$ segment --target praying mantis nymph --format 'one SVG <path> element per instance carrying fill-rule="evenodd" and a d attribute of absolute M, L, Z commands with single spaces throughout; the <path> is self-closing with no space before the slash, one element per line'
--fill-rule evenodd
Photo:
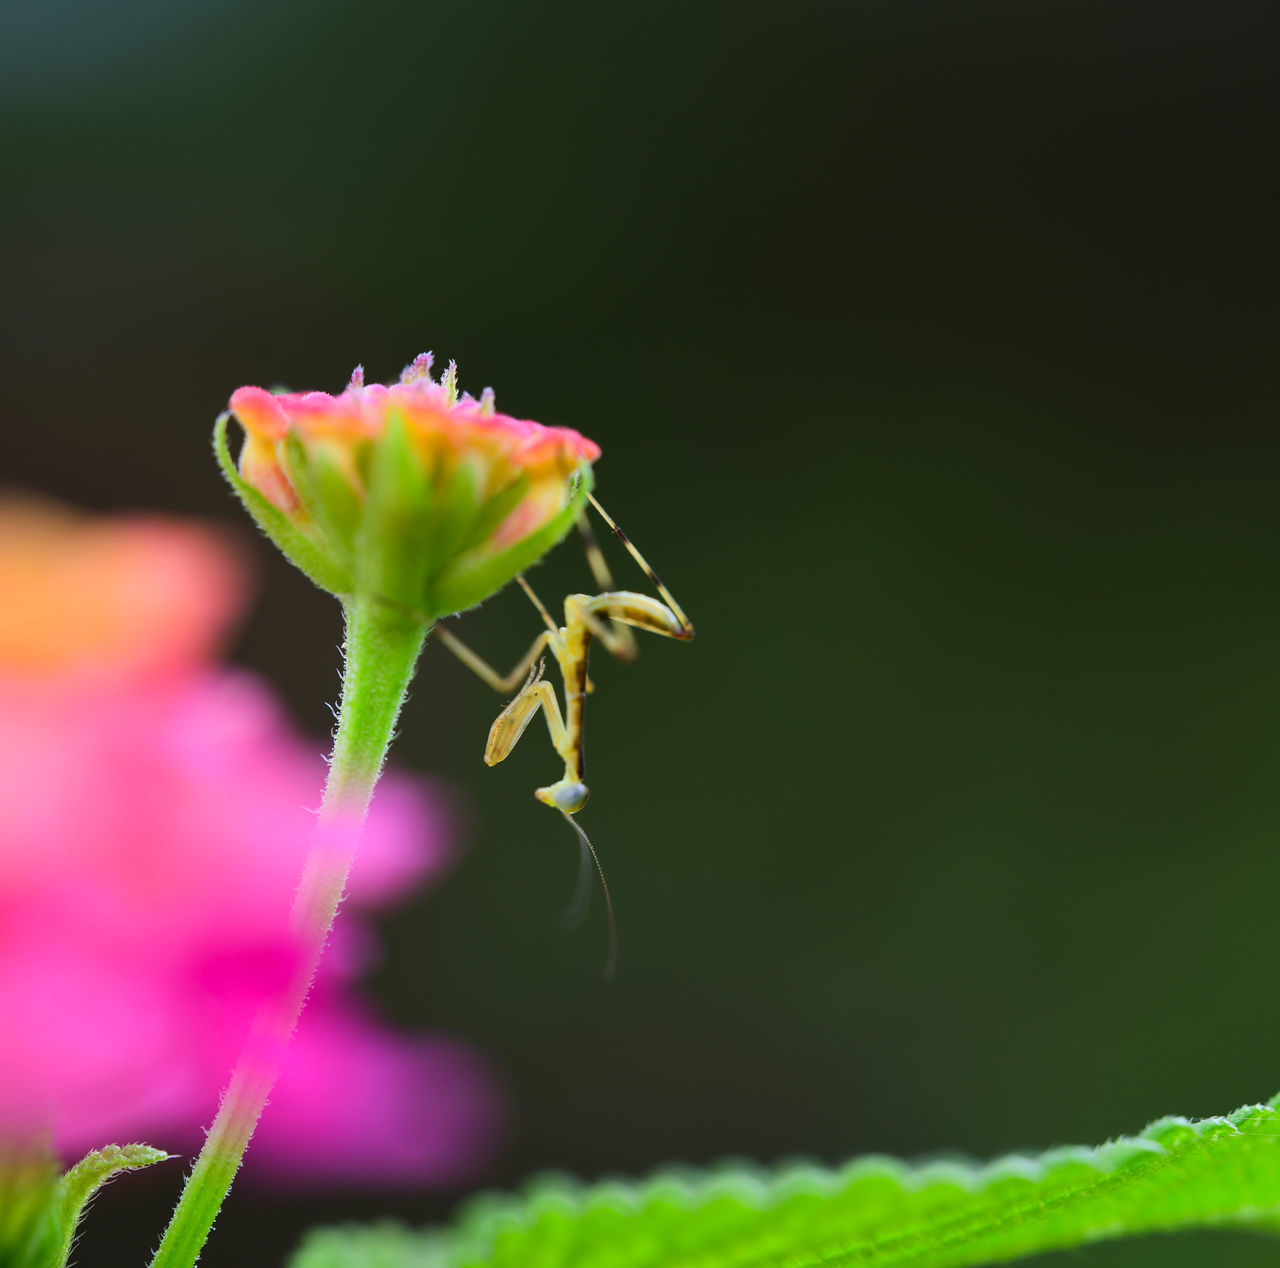
<path fill-rule="evenodd" d="M 558 626 L 522 574 L 516 578 L 541 616 L 545 627 L 509 674 L 501 675 L 447 629 L 437 625 L 436 635 L 452 653 L 495 690 L 509 694 L 523 678 L 523 686 L 492 723 L 484 755 L 485 764 L 496 765 L 510 753 L 537 712 L 542 710 L 554 749 L 565 764 L 563 778 L 534 792 L 538 800 L 562 812 L 596 865 L 609 909 L 611 934 L 610 967 L 614 960 L 612 905 L 603 871 L 589 839 L 573 817 L 587 801 L 588 789 L 584 781 L 584 708 L 586 695 L 594 689 L 588 675 L 588 655 L 594 640 L 624 662 L 633 660 L 638 652 L 631 627 L 687 642 L 694 637 L 694 628 L 681 607 L 628 537 L 590 493 L 590 503 L 648 577 L 661 598 L 613 588 L 613 578 L 584 513 L 578 524 L 599 594 L 570 594 L 564 601 L 564 625 Z M 558 663 L 564 686 L 563 713 L 552 684 L 544 678 L 546 650 Z"/>

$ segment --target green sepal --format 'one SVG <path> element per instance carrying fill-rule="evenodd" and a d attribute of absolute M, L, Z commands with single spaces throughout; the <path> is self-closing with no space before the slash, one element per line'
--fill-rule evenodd
<path fill-rule="evenodd" d="M 427 577 L 435 578 L 447 561 L 458 554 L 461 545 L 470 535 L 480 505 L 480 478 L 472 462 L 465 459 L 453 467 L 443 485 L 438 491 L 426 534 L 420 545 L 426 559 Z"/>
<path fill-rule="evenodd" d="M 517 478 L 486 500 L 472 524 L 470 532 L 457 546 L 458 553 L 462 554 L 482 544 L 518 506 L 529 486 L 531 479 L 527 471 L 521 471 Z"/>
<path fill-rule="evenodd" d="M 427 472 L 411 444 L 403 417 L 396 412 L 388 419 L 385 431 L 372 448 L 366 499 L 355 544 L 355 573 L 357 594 L 388 600 L 429 617 L 435 614 L 424 611 L 428 570 L 427 533 L 433 520 L 435 499 Z"/>
<path fill-rule="evenodd" d="M 570 531 L 584 507 L 593 482 L 589 467 L 578 474 L 577 483 L 565 507 L 539 529 L 499 554 L 485 557 L 482 547 L 461 555 L 444 569 L 433 585 L 434 615 L 438 617 L 465 611 L 482 602 L 535 563 Z"/>
<path fill-rule="evenodd" d="M 217 420 L 214 431 L 214 449 L 223 474 L 258 526 L 297 567 L 317 586 L 341 598 L 350 594 L 353 588 L 351 575 L 319 545 L 294 525 L 287 516 L 241 476 L 229 451 L 226 430 L 229 413 L 224 411 Z"/>
<path fill-rule="evenodd" d="M 319 527 L 332 551 L 341 561 L 341 566 L 349 573 L 353 570 L 355 540 L 363 510 L 361 495 L 322 445 L 305 446 L 295 432 L 288 432 L 282 442 L 287 473 L 305 512 Z"/>

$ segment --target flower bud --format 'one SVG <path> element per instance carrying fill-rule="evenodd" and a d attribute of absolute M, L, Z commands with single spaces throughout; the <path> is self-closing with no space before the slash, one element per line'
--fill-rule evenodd
<path fill-rule="evenodd" d="M 246 432 L 237 467 L 230 457 L 225 436 L 227 413 L 218 420 L 215 445 L 225 474 L 261 528 L 318 585 L 344 599 L 360 596 L 383 599 L 431 621 L 476 605 L 534 563 L 570 530 L 589 493 L 598 446 L 575 431 L 497 414 L 489 389 L 478 399 L 457 392 L 453 362 L 438 382 L 431 375 L 430 353 L 414 360 L 394 386 L 365 385 L 359 367 L 343 393 L 273 394 L 258 387 L 242 387 L 231 396 L 230 411 Z"/>

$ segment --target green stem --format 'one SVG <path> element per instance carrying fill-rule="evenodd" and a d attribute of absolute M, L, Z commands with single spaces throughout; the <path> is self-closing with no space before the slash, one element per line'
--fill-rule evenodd
<path fill-rule="evenodd" d="M 195 1165 L 188 1178 L 151 1268 L 193 1268 L 228 1190 L 277 1077 L 281 1061 L 307 997 L 340 904 L 365 817 L 426 632 L 419 622 L 373 600 L 356 599 L 345 604 L 346 629 L 345 662 L 339 720 L 317 827 L 293 905 L 292 924 L 300 944 L 299 966 L 284 992 L 262 1010 L 254 1024 Z"/>

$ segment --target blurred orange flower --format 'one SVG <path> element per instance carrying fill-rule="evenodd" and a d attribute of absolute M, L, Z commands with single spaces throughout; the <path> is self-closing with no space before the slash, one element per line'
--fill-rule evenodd
<path fill-rule="evenodd" d="M 74 682 L 102 676 L 118 678 L 180 670 L 206 661 L 243 608 L 248 588 L 245 566 L 228 535 L 194 522 L 144 514 L 98 519 L 79 514 L 51 501 L 25 496 L 0 501 L 0 674 Z"/>

